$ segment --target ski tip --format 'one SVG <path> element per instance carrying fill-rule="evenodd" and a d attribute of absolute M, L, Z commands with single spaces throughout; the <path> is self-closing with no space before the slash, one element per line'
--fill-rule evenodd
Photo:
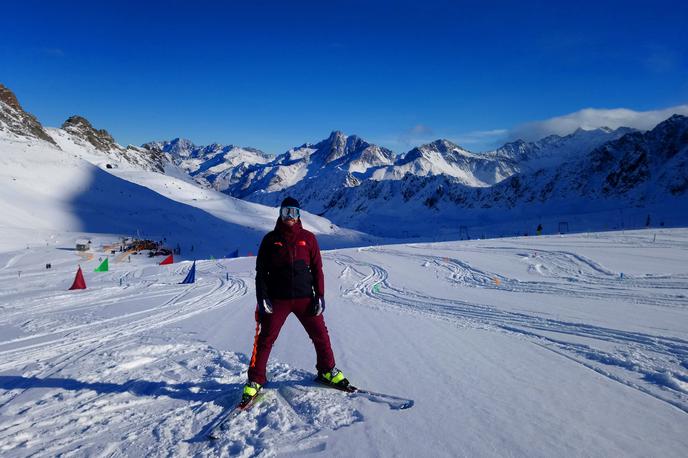
<path fill-rule="evenodd" d="M 414 401 L 412 400 L 408 400 L 408 401 L 401 405 L 400 404 L 399 410 L 404 410 L 409 409 L 414 406 Z"/>

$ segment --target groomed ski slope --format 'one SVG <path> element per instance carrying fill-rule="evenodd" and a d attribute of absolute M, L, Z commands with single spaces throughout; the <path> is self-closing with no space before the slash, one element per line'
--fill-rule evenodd
<path fill-rule="evenodd" d="M 264 233 L 275 227 L 276 209 L 249 203 L 200 186 L 177 176 L 181 172 L 170 169 L 170 175 L 144 170 L 110 160 L 100 152 L 75 144 L 72 137 L 57 128 L 49 132 L 62 149 L 36 139 L 11 136 L 0 129 L 0 232 L 0 250 L 23 245 L 50 244 L 59 232 L 77 232 L 102 234 L 133 235 L 154 240 L 165 239 L 169 247 L 181 246 L 182 254 L 207 258 L 225 256 L 237 250 L 242 254 L 255 253 Z M 359 232 L 337 227 L 327 219 L 304 212 L 304 225 L 320 237 L 321 245 L 328 248 L 367 245 L 366 240 L 376 240 Z M 44 230 L 39 239 L 27 228 Z M 106 162 L 116 164 L 115 169 L 107 169 Z"/>
<path fill-rule="evenodd" d="M 254 258 L 198 261 L 196 284 L 179 286 L 191 262 L 160 266 L 146 256 L 132 256 L 131 263 L 110 258 L 110 272 L 93 273 L 104 253 L 99 247 L 115 240 L 93 234 L 94 252 L 90 261 L 71 250 L 73 234 L 35 233 L 36 244 L 20 250 L 5 248 L 0 254 L 0 455 L 5 456 L 275 456 L 320 453 L 330 456 L 686 456 L 688 436 L 688 229 L 675 229 L 367 247 L 324 252 L 327 297 L 326 317 L 338 365 L 357 386 L 414 400 L 414 407 L 401 411 L 396 404 L 312 386 L 315 356 L 310 342 L 295 318 L 289 318 L 271 356 L 271 380 L 262 403 L 232 420 L 226 433 L 215 443 L 206 442 L 200 432 L 240 396 L 254 335 Z M 78 263 L 84 268 L 88 290 L 68 292 Z M 13 246 L 12 240 L 3 240 L 0 247 Z"/>

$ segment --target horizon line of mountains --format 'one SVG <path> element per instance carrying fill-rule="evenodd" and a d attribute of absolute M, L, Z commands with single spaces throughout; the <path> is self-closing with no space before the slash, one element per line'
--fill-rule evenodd
<path fill-rule="evenodd" d="M 95 129 L 84 117 L 74 116 L 67 119 L 60 129 L 113 162 L 166 173 L 172 165 L 182 170 L 200 184 L 241 199 L 276 206 L 288 194 L 298 199 L 305 210 L 327 217 L 338 224 L 371 232 L 383 225 L 407 224 L 410 229 L 418 225 L 409 215 L 422 215 L 422 219 L 441 225 L 469 222 L 475 225 L 500 219 L 540 217 L 557 213 L 579 213 L 593 211 L 609 211 L 623 207 L 664 207 L 667 199 L 677 199 L 681 205 L 685 204 L 688 185 L 688 117 L 675 114 L 645 133 L 631 128 L 579 130 L 565 136 L 551 135 L 535 142 L 516 140 L 486 153 L 473 153 L 445 139 L 440 139 L 398 155 L 386 148 L 369 143 L 357 136 L 334 131 L 326 139 L 314 144 L 306 143 L 274 157 L 254 148 L 216 144 L 198 146 L 182 138 L 124 147 L 118 145 L 105 129 Z M 45 130 L 34 116 L 24 112 L 13 93 L 0 84 L 0 124 L 16 135 L 30 136 L 55 144 L 51 136 L 56 129 Z"/>

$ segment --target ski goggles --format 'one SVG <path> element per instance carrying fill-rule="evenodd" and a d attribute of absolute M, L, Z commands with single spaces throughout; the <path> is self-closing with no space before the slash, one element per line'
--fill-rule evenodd
<path fill-rule="evenodd" d="M 281 207 L 280 210 L 280 215 L 282 219 L 298 219 L 300 216 L 300 209 L 297 207 Z"/>

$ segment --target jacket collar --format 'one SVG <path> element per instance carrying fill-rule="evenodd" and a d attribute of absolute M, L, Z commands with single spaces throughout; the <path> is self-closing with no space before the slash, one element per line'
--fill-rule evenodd
<path fill-rule="evenodd" d="M 295 236 L 300 233 L 302 229 L 302 224 L 299 218 L 293 226 L 289 226 L 282 221 L 281 217 L 278 217 L 276 225 L 275 230 L 281 234 L 286 238 L 290 238 Z"/>

